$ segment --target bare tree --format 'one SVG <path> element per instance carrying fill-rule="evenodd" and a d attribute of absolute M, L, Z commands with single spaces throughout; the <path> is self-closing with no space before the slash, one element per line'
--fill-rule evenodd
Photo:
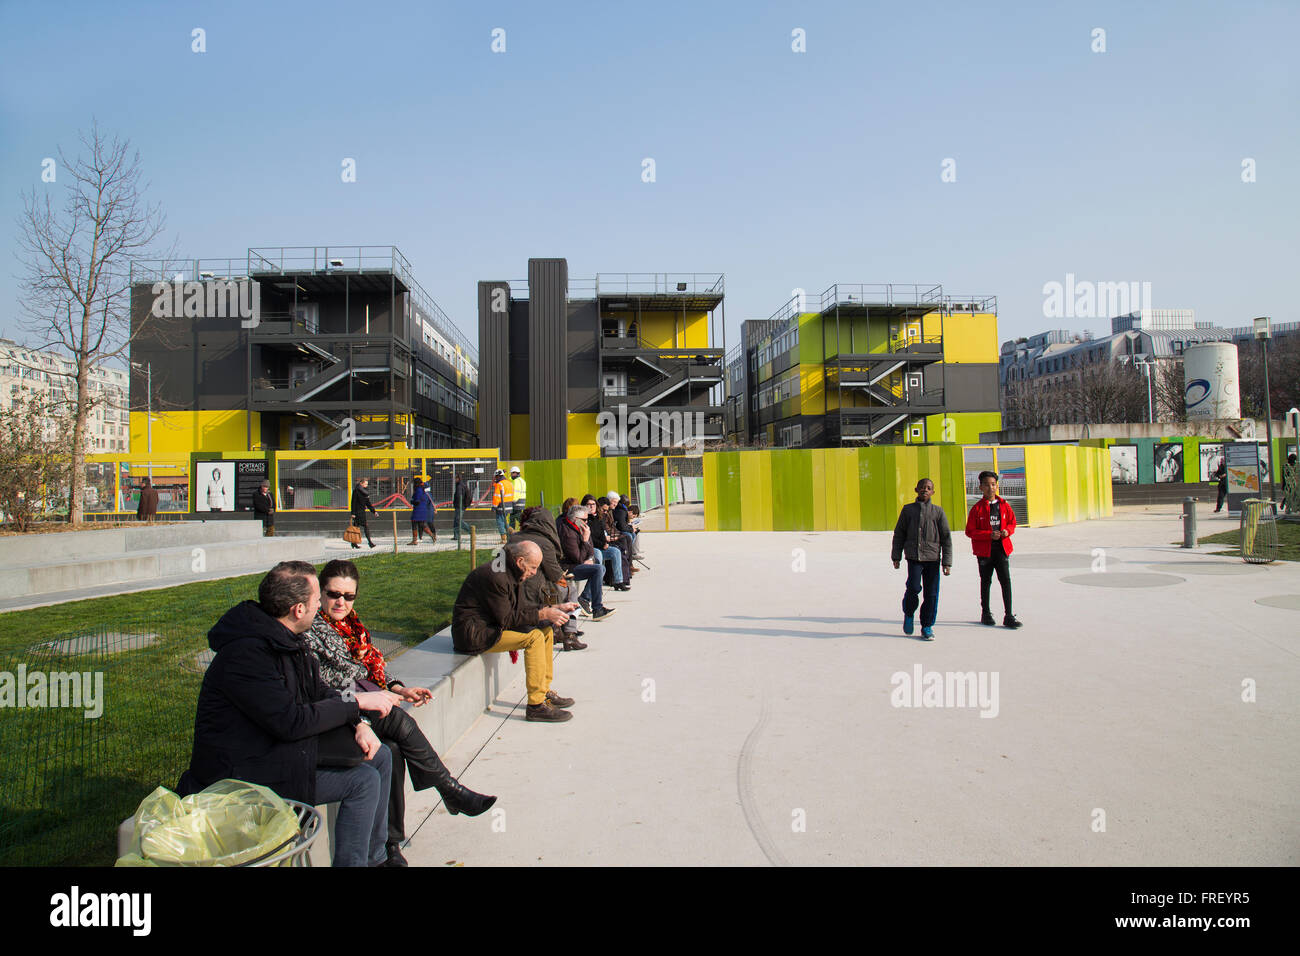
<path fill-rule="evenodd" d="M 1157 421 L 1182 423 L 1187 421 L 1185 382 L 1185 366 L 1181 359 L 1161 361 L 1152 371 L 1154 375 L 1153 385 Z"/>
<path fill-rule="evenodd" d="M 48 191 L 39 197 L 35 189 L 25 192 L 20 220 L 24 326 L 39 343 L 31 348 L 60 348 L 69 354 L 75 367 L 67 376 L 71 381 L 72 461 L 69 494 L 69 521 L 76 524 L 84 517 L 85 452 L 88 417 L 95 404 L 103 399 L 91 389 L 91 366 L 124 355 L 131 341 L 129 269 L 131 259 L 145 255 L 164 228 L 160 209 L 144 202 L 139 155 L 130 151 L 128 143 L 113 136 L 110 142 L 94 124 L 89 135 L 80 136 L 85 153 L 70 162 L 60 149 L 59 172 L 66 178 L 65 201 L 57 210 Z"/>

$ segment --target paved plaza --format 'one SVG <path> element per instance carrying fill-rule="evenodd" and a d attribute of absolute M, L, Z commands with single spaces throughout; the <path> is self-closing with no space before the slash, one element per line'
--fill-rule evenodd
<path fill-rule="evenodd" d="M 624 864 L 1289 865 L 1300 863 L 1300 719 L 1300 565 L 1247 566 L 1237 559 L 1174 547 L 1182 535 L 1175 508 L 1123 509 L 1115 518 L 1016 533 L 1012 564 L 1019 632 L 978 625 L 978 577 L 967 539 L 955 536 L 955 567 L 944 581 L 934 644 L 903 636 L 899 608 L 905 576 L 888 563 L 889 533 L 685 533 L 648 536 L 647 555 L 654 568 L 640 574 L 609 623 L 586 625 L 588 651 L 558 655 L 555 688 L 577 699 L 571 723 L 526 724 L 519 681 L 445 756 L 469 787 L 501 797 L 495 810 L 475 819 L 447 817 L 433 790 L 416 796 L 407 811 L 412 865 Z M 1237 526 L 1202 506 L 1201 535 Z M 943 693 L 928 697 L 933 672 Z"/>

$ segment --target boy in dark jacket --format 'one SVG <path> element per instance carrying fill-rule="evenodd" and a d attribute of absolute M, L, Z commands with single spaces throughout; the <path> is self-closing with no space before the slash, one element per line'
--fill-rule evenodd
<path fill-rule="evenodd" d="M 996 573 L 1000 583 L 1004 608 L 1003 626 L 1014 629 L 1023 626 L 1012 613 L 1012 593 L 1008 559 L 1013 550 L 1011 536 L 1016 529 L 1016 518 L 1009 504 L 998 495 L 998 477 L 995 472 L 985 471 L 979 474 L 979 485 L 983 496 L 969 511 L 965 533 L 972 541 L 972 550 L 977 558 L 981 584 L 982 625 L 994 626 L 996 622 L 990 612 L 989 601 L 992 577 Z"/>
<path fill-rule="evenodd" d="M 935 487 L 930 479 L 924 477 L 916 485 L 916 500 L 902 507 L 893 535 L 891 559 L 895 568 L 900 567 L 900 558 L 905 555 L 908 567 L 907 580 L 902 608 L 904 615 L 903 629 L 905 634 L 913 634 L 914 615 L 920 602 L 922 640 L 934 640 L 933 627 L 937 614 L 941 568 L 943 576 L 950 574 L 952 562 L 952 544 L 950 528 L 944 510 L 930 501 Z M 924 587 L 924 602 L 918 600 Z"/>

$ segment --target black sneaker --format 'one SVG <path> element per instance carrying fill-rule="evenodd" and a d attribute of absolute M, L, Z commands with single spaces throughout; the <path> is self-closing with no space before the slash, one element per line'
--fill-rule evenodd
<path fill-rule="evenodd" d="M 592 614 L 591 619 L 592 621 L 597 622 L 603 621 L 617 611 L 613 608 L 603 607 L 598 609 Z"/>
<path fill-rule="evenodd" d="M 586 614 L 590 616 L 592 612 L 590 601 L 585 598 L 580 598 L 578 603 Z"/>
<path fill-rule="evenodd" d="M 1021 622 L 1012 615 L 1006 615 L 1003 620 L 1003 626 L 1012 629 L 1017 629 L 1023 626 Z"/>
<path fill-rule="evenodd" d="M 981 619 L 980 624 L 987 626 L 996 626 L 996 621 L 988 610 L 984 610 Z"/>
<path fill-rule="evenodd" d="M 562 722 L 570 720 L 573 716 L 571 712 L 552 706 L 547 700 L 541 703 L 527 705 L 525 718 L 527 721 Z"/>

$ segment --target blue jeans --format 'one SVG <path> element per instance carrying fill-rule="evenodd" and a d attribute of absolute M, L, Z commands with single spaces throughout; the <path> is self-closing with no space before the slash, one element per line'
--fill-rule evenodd
<path fill-rule="evenodd" d="M 622 557 L 620 549 L 614 546 L 610 546 L 596 551 L 597 558 L 603 558 L 602 564 L 612 567 L 612 584 L 624 584 L 623 578 Z"/>
<path fill-rule="evenodd" d="M 603 592 L 602 588 L 603 566 L 600 562 L 593 564 L 582 564 L 573 566 L 569 572 L 577 582 L 586 581 L 586 585 L 581 595 L 589 599 L 594 614 L 603 608 L 602 597 Z"/>
<path fill-rule="evenodd" d="M 392 755 L 387 746 L 381 746 L 373 758 L 351 769 L 331 768 L 318 768 L 316 775 L 316 800 L 318 804 L 340 802 L 335 828 L 334 867 L 362 867 L 382 863 L 387 859 L 386 843 L 388 824 L 388 808 L 392 771 Z"/>
<path fill-rule="evenodd" d="M 494 508 L 496 518 L 498 533 L 502 535 L 507 535 L 507 523 L 506 512 L 503 507 Z"/>
<path fill-rule="evenodd" d="M 453 523 L 453 531 L 455 540 L 459 545 L 462 529 L 468 534 L 470 530 L 464 519 L 465 512 L 463 508 L 456 508 L 454 512 Z"/>
<path fill-rule="evenodd" d="M 907 581 L 902 606 L 905 617 L 912 617 L 920 603 L 920 622 L 922 627 L 932 627 L 936 619 L 940 584 L 941 570 L 940 561 L 915 561 L 909 558 L 907 562 Z M 924 588 L 924 601 L 919 603 L 918 595 Z"/>

